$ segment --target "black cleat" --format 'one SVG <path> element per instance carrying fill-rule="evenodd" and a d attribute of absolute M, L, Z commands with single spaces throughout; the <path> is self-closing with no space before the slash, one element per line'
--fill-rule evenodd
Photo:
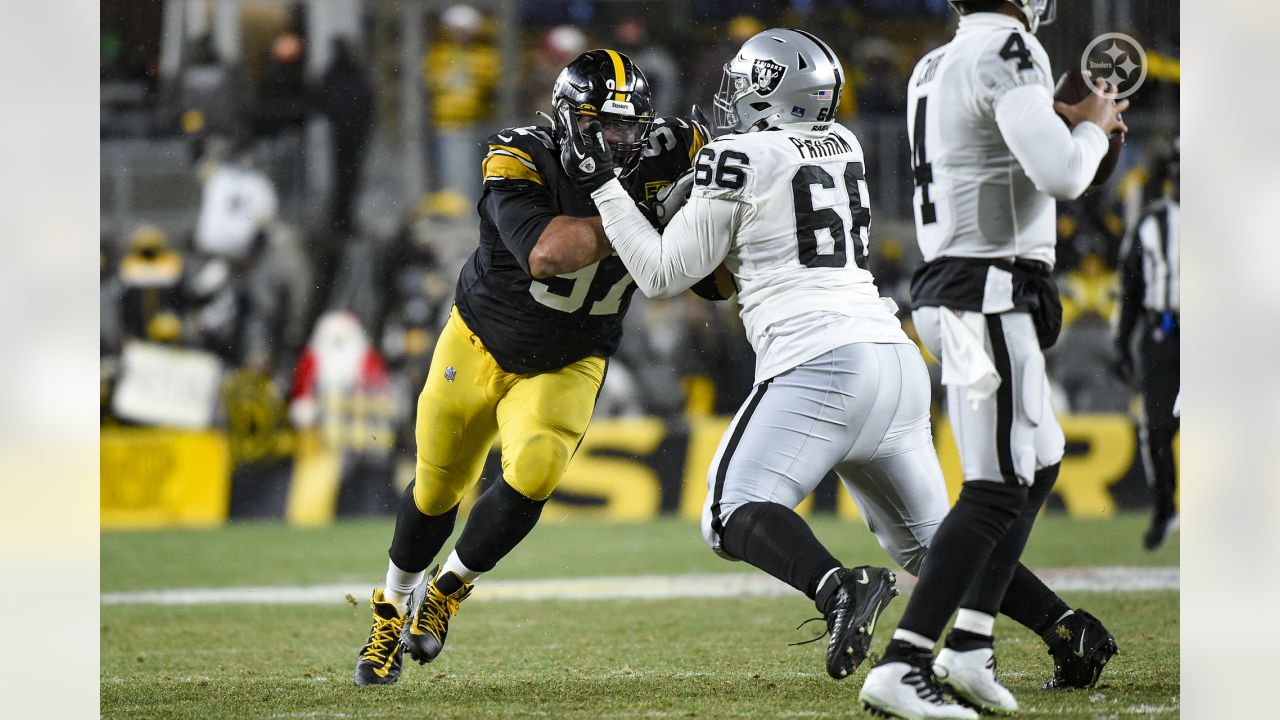
<path fill-rule="evenodd" d="M 1049 653 L 1054 659 L 1054 676 L 1043 684 L 1044 689 L 1081 689 L 1094 687 L 1109 660 L 1119 652 L 1116 639 L 1095 616 L 1077 608 L 1073 613 L 1059 621 L 1052 630 L 1048 641 Z"/>
<path fill-rule="evenodd" d="M 463 582 L 451 572 L 443 581 L 456 585 L 456 589 L 448 594 L 443 593 L 438 586 L 440 566 L 437 566 L 426 580 L 415 589 L 409 600 L 409 613 L 400 635 L 401 642 L 411 658 L 423 664 L 433 661 L 441 652 L 447 635 L 450 618 L 458 612 L 460 603 L 468 597 L 474 586 Z"/>
<path fill-rule="evenodd" d="M 827 672 L 832 678 L 842 679 L 851 675 L 866 657 L 875 627 L 882 611 L 898 593 L 895 574 L 885 568 L 862 566 L 837 571 L 838 585 L 830 611 L 825 614 L 829 636 L 826 663 Z"/>
<path fill-rule="evenodd" d="M 396 683 L 402 668 L 403 650 L 399 635 L 406 619 L 398 611 L 394 604 L 384 601 L 383 589 L 375 589 L 372 598 L 373 625 L 368 639 L 359 654 L 355 670 L 354 681 L 357 686 Z"/>

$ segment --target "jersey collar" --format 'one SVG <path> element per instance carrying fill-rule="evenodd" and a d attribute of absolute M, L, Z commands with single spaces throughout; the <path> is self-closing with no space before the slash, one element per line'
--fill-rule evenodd
<path fill-rule="evenodd" d="M 1026 30 L 1025 24 L 1020 20 L 1001 13 L 989 12 L 980 12 L 960 16 L 957 33 L 972 32 L 1003 28 Z"/>

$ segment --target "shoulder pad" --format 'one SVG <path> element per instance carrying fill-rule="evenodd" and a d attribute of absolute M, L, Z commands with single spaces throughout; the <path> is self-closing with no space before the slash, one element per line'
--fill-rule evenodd
<path fill-rule="evenodd" d="M 540 168 L 547 162 L 554 162 L 554 145 L 548 128 L 540 126 L 529 126 L 517 128 L 509 128 L 496 133 L 488 138 L 487 152 L 482 163 L 483 182 L 531 182 L 545 186 L 547 183 Z"/>
<path fill-rule="evenodd" d="M 981 84 L 996 95 L 1020 85 L 1037 84 L 1052 86 L 1050 63 L 1047 53 L 1034 35 L 1020 29 L 1010 29 L 1007 33 L 999 32 L 987 43 L 979 57 L 977 74 Z"/>

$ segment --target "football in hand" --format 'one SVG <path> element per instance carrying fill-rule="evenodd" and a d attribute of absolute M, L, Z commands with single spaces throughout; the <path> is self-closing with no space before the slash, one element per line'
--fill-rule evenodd
<path fill-rule="evenodd" d="M 1073 68 L 1062 75 L 1057 84 L 1055 91 L 1055 100 L 1071 105 L 1077 104 L 1085 99 L 1092 90 L 1092 84 L 1079 68 Z M 1091 186 L 1097 186 L 1106 182 L 1115 169 L 1125 142 L 1125 136 L 1122 132 L 1116 131 L 1110 135 L 1108 151 L 1101 162 Z"/>

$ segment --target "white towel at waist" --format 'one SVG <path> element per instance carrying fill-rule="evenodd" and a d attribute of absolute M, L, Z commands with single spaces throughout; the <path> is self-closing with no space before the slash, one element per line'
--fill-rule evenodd
<path fill-rule="evenodd" d="M 969 404 L 976 410 L 980 402 L 991 396 L 1000 387 L 1001 379 L 986 349 L 987 339 L 987 329 L 984 314 L 976 312 L 963 312 L 959 314 L 947 307 L 940 307 L 939 312 L 942 349 L 942 381 L 944 385 L 967 387 Z"/>

